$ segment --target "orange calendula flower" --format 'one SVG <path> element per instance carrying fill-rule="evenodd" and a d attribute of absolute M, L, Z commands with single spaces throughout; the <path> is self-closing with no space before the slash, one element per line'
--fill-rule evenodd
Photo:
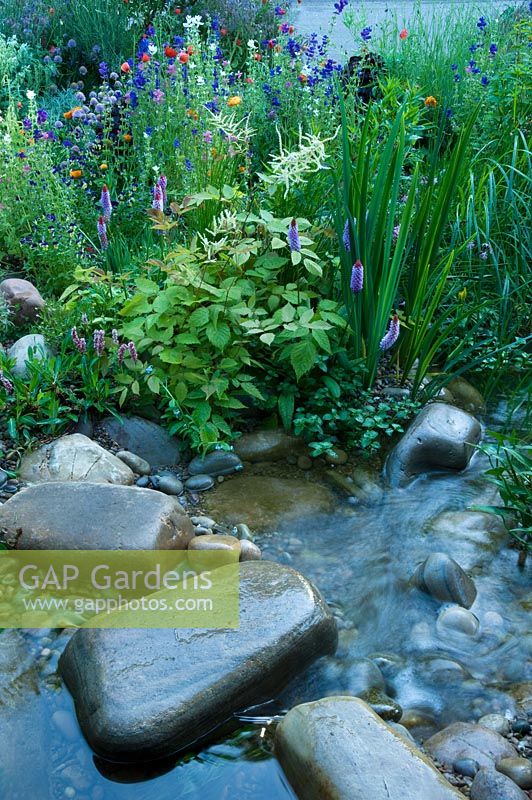
<path fill-rule="evenodd" d="M 132 140 L 132 135 L 128 133 L 127 133 L 123 135 L 123 139 L 127 142 L 131 142 Z"/>
<path fill-rule="evenodd" d="M 240 96 L 236 95 L 228 98 L 227 105 L 230 107 L 235 107 L 241 104 L 242 103 L 242 99 Z"/>
<path fill-rule="evenodd" d="M 106 163 L 101 163 L 99 166 L 100 170 L 104 171 L 108 169 L 108 164 Z"/>
<path fill-rule="evenodd" d="M 66 111 L 63 115 L 64 118 L 69 120 L 72 119 L 73 115 L 75 111 L 81 110 L 81 106 L 76 106 Z"/>
<path fill-rule="evenodd" d="M 82 177 L 83 173 L 81 169 L 72 169 L 74 170 L 70 170 L 70 177 L 74 179 L 78 179 Z"/>
<path fill-rule="evenodd" d="M 424 101 L 424 105 L 427 107 L 436 107 L 438 103 L 435 97 L 433 96 L 427 96 Z"/>

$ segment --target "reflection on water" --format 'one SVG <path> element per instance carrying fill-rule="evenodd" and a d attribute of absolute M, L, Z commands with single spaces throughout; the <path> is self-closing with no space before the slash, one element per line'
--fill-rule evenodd
<path fill-rule="evenodd" d="M 458 512 L 485 500 L 488 488 L 481 476 L 487 464 L 477 455 L 464 475 L 439 475 L 421 479 L 406 489 L 387 492 L 379 508 L 356 507 L 339 497 L 336 514 L 321 518 L 300 518 L 257 540 L 267 557 L 299 569 L 317 585 L 333 609 L 340 627 L 340 644 L 335 657 L 322 659 L 271 702 L 243 712 L 238 721 L 242 729 L 201 752 L 180 760 L 133 770 L 95 760 L 79 732 L 68 692 L 60 687 L 55 674 L 56 656 L 38 657 L 44 647 L 58 652 L 64 645 L 65 634 L 50 642 L 45 633 L 25 633 L 26 646 L 36 654 L 41 694 L 34 694 L 34 681 L 24 681 L 1 713 L 7 716 L 9 735 L 0 749 L 0 795 L 11 799 L 75 797 L 79 800 L 205 800 L 284 800 L 295 798 L 269 748 L 273 719 L 293 704 L 331 694 L 350 693 L 362 658 L 380 653 L 379 665 L 385 675 L 388 693 L 403 707 L 418 738 L 456 719 L 476 719 L 485 713 L 515 708 L 510 685 L 530 679 L 531 634 L 526 635 L 530 602 L 529 575 L 516 569 L 516 553 L 506 547 L 506 539 L 500 532 L 456 524 L 456 516 L 446 515 L 444 524 L 434 526 L 430 521 L 442 512 Z M 407 583 L 417 564 L 433 551 L 445 551 L 466 568 L 474 579 L 479 594 L 471 610 L 480 619 L 480 634 L 476 638 L 438 633 L 436 622 L 440 605 Z"/>

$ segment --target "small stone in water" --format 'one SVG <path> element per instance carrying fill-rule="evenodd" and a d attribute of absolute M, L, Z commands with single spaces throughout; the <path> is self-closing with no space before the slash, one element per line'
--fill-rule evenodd
<path fill-rule="evenodd" d="M 150 479 L 146 476 L 141 476 L 136 482 L 136 486 L 140 488 L 148 488 L 150 485 Z"/>
<path fill-rule="evenodd" d="M 309 456 L 305 455 L 301 455 L 297 460 L 297 465 L 299 469 L 307 471 L 311 469 L 313 465 L 312 460 Z"/>
<path fill-rule="evenodd" d="M 245 539 L 240 540 L 240 561 L 260 560 L 262 558 L 262 554 L 260 548 L 252 542 Z"/>
<path fill-rule="evenodd" d="M 497 770 L 508 777 L 521 788 L 527 790 L 532 788 L 532 762 L 525 758 L 503 758 L 496 765 Z"/>
<path fill-rule="evenodd" d="M 244 523 L 240 523 L 235 525 L 233 531 L 234 529 L 235 534 L 239 539 L 244 540 L 253 541 L 253 536 L 248 526 Z"/>
<path fill-rule="evenodd" d="M 7 481 L 9 476 L 8 475 L 3 469 L 0 469 L 0 487 L 4 485 Z"/>
<path fill-rule="evenodd" d="M 134 453 L 127 450 L 121 450 L 116 453 L 116 456 L 128 466 L 135 473 L 142 476 L 147 475 L 151 472 L 150 464 L 144 459 Z"/>
<path fill-rule="evenodd" d="M 201 526 L 212 529 L 216 524 L 215 520 L 214 520 L 209 517 L 202 515 L 191 516 L 191 522 L 195 525 Z"/>
<path fill-rule="evenodd" d="M 338 448 L 325 454 L 325 459 L 329 464 L 334 465 L 342 465 L 346 463 L 348 459 L 348 456 L 346 452 Z"/>
<path fill-rule="evenodd" d="M 473 759 L 467 758 L 463 758 L 461 759 L 457 759 L 453 764 L 453 768 L 456 773 L 467 777 L 474 778 L 480 767 L 479 763 Z"/>
<path fill-rule="evenodd" d="M 401 718 L 403 713 L 401 706 L 383 692 L 375 688 L 373 688 L 368 691 L 359 695 L 360 698 L 370 705 L 377 715 L 386 721 L 398 722 Z"/>
<path fill-rule="evenodd" d="M 437 620 L 437 629 L 439 633 L 450 634 L 460 634 L 473 637 L 477 635 L 479 631 L 479 622 L 475 615 L 466 609 L 459 606 L 452 607 L 443 609 L 440 613 Z"/>
<path fill-rule="evenodd" d="M 195 525 L 194 532 L 196 536 L 208 535 L 212 533 L 212 529 L 204 526 L 199 525 Z"/>
<path fill-rule="evenodd" d="M 185 483 L 185 488 L 190 491 L 196 492 L 205 491 L 212 488 L 214 485 L 214 479 L 209 475 L 200 474 L 190 477 Z"/>
<path fill-rule="evenodd" d="M 531 730 L 531 726 L 529 722 L 525 719 L 516 719 L 512 724 L 512 731 L 520 735 L 525 735 L 529 734 Z"/>
<path fill-rule="evenodd" d="M 184 490 L 182 482 L 174 475 L 168 476 L 164 476 L 160 477 L 158 485 L 158 490 L 168 495 L 180 496 Z"/>
<path fill-rule="evenodd" d="M 495 731 L 504 736 L 509 732 L 510 727 L 510 723 L 503 715 L 497 714 L 488 714 L 483 716 L 478 720 L 478 724 Z"/>
<path fill-rule="evenodd" d="M 52 652 L 50 648 L 43 648 L 40 653 L 41 657 L 45 658 L 49 658 L 50 657 Z"/>

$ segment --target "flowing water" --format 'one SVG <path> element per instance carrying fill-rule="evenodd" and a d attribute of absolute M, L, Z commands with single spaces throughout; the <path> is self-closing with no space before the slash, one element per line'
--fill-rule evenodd
<path fill-rule="evenodd" d="M 47 632 L 24 632 L 25 646 L 35 655 L 34 664 L 16 683 L 7 709 L 0 709 L 4 734 L 0 759 L 8 785 L 20 785 L 21 793 L 4 794 L 7 800 L 76 798 L 80 800 L 209 800 L 283 800 L 294 796 L 269 748 L 271 718 L 298 702 L 355 691 L 361 658 L 382 652 L 388 691 L 405 710 L 418 740 L 453 721 L 478 719 L 483 713 L 515 711 L 512 687 L 530 679 L 532 644 L 528 618 L 531 600 L 529 574 L 516 568 L 516 554 L 501 531 L 486 532 L 475 528 L 435 526 L 430 521 L 443 512 L 461 511 L 493 494 L 482 475 L 487 463 L 477 454 L 466 473 L 425 476 L 406 489 L 388 491 L 377 507 L 352 506 L 348 499 L 338 497 L 335 514 L 307 519 L 303 507 L 299 518 L 257 538 L 265 557 L 291 565 L 313 581 L 333 608 L 340 627 L 340 643 L 336 656 L 322 659 L 302 675 L 277 699 L 242 713 L 238 729 L 200 753 L 154 768 L 120 769 L 94 759 L 76 724 L 71 698 L 55 674 L 57 654 L 65 644 L 65 633 L 55 637 Z M 479 594 L 472 610 L 481 622 L 478 637 L 449 635 L 436 626 L 440 605 L 407 583 L 414 569 L 431 552 L 444 550 L 472 574 Z"/>

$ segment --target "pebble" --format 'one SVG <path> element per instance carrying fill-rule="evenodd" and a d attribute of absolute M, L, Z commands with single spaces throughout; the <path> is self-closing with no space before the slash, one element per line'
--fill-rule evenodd
<path fill-rule="evenodd" d="M 297 460 L 297 465 L 299 469 L 307 471 L 312 469 L 313 464 L 312 460 L 309 456 L 305 455 L 301 455 Z"/>
<path fill-rule="evenodd" d="M 0 487 L 2 486 L 8 481 L 9 477 L 6 471 L 2 469 L 0 469 Z"/>
<path fill-rule="evenodd" d="M 513 732 L 523 736 L 529 734 L 531 730 L 531 726 L 529 722 L 525 719 L 516 719 L 512 724 L 511 728 Z"/>
<path fill-rule="evenodd" d="M 472 637 L 477 636 L 480 625 L 479 621 L 473 613 L 460 606 L 453 606 L 442 609 L 438 617 L 436 626 L 439 634 L 460 634 Z"/>
<path fill-rule="evenodd" d="M 149 475 L 151 471 L 151 466 L 147 461 L 134 453 L 127 450 L 121 450 L 116 453 L 116 456 L 128 466 L 135 473 L 142 476 Z"/>
<path fill-rule="evenodd" d="M 178 496 L 182 494 L 184 490 L 183 483 L 174 475 L 169 476 L 165 475 L 159 478 L 158 486 L 158 490 L 168 495 Z"/>
<path fill-rule="evenodd" d="M 458 758 L 453 763 L 453 768 L 456 773 L 467 777 L 474 778 L 476 774 L 479 770 L 480 766 L 476 760 L 469 758 Z"/>
<path fill-rule="evenodd" d="M 253 541 L 253 536 L 248 526 L 244 523 L 240 523 L 235 525 L 233 529 L 234 532 L 237 537 L 242 540 L 247 540 L 251 542 Z"/>
<path fill-rule="evenodd" d="M 483 716 L 478 720 L 478 724 L 495 731 L 504 736 L 509 732 L 511 726 L 507 718 L 500 714 L 488 714 Z"/>
<path fill-rule="evenodd" d="M 525 758 L 503 758 L 496 765 L 496 769 L 501 773 L 505 775 L 509 778 L 522 789 L 532 789 L 532 762 Z"/>
<path fill-rule="evenodd" d="M 221 476 L 231 474 L 242 469 L 243 465 L 241 460 L 234 452 L 220 450 L 216 450 L 203 457 L 197 457 L 192 460 L 189 465 L 189 474 L 195 476 L 202 475 Z"/>
<path fill-rule="evenodd" d="M 204 491 L 210 489 L 214 486 L 214 482 L 213 478 L 209 475 L 205 474 L 198 474 L 189 478 L 185 483 L 185 488 L 189 491 L 197 492 Z"/>
<path fill-rule="evenodd" d="M 259 560 L 263 557 L 260 549 L 257 545 L 252 542 L 245 539 L 241 539 L 240 542 L 240 561 L 244 561 Z"/>
<path fill-rule="evenodd" d="M 377 715 L 386 721 L 399 722 L 403 712 L 401 706 L 383 692 L 377 688 L 373 688 L 368 691 L 359 695 L 362 700 L 369 704 Z"/>
<path fill-rule="evenodd" d="M 326 462 L 332 465 L 342 465 L 346 463 L 348 459 L 347 453 L 341 449 L 337 448 L 336 449 L 325 454 L 325 458 Z"/>
<path fill-rule="evenodd" d="M 195 515 L 191 517 L 191 522 L 195 525 L 200 526 L 211 529 L 215 527 L 216 521 L 207 516 L 203 515 Z"/>
<path fill-rule="evenodd" d="M 150 485 L 150 479 L 146 476 L 141 476 L 136 482 L 136 486 L 140 488 L 148 488 Z"/>
<path fill-rule="evenodd" d="M 194 532 L 196 536 L 208 535 L 212 533 L 212 529 L 204 526 L 198 525 L 197 524 L 194 528 Z"/>
<path fill-rule="evenodd" d="M 521 789 L 507 777 L 495 771 L 494 769 L 482 768 L 477 773 L 471 785 L 471 790 L 470 794 L 471 800 L 527 800 L 527 797 Z"/>

